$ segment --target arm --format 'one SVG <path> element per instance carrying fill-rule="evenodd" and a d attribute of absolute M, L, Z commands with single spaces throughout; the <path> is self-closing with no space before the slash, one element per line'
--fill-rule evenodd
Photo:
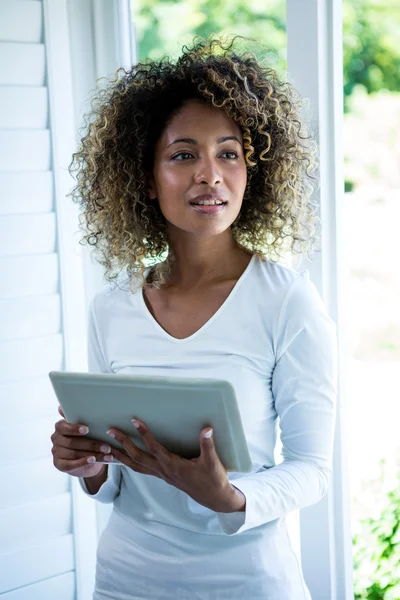
<path fill-rule="evenodd" d="M 107 479 L 108 471 L 108 465 L 104 465 L 103 469 L 98 475 L 88 478 L 83 478 L 85 487 L 88 494 L 92 495 L 96 495 L 102 485 Z"/>
<path fill-rule="evenodd" d="M 280 422 L 283 462 L 269 469 L 236 479 L 231 483 L 247 497 L 245 513 L 219 514 L 219 521 L 225 533 L 232 535 L 274 520 L 292 511 L 317 503 L 327 493 L 332 460 L 337 390 L 337 352 L 336 325 L 327 314 L 321 299 L 307 272 L 303 271 L 291 286 L 284 300 L 274 337 L 276 362 L 272 378 L 272 392 Z"/>

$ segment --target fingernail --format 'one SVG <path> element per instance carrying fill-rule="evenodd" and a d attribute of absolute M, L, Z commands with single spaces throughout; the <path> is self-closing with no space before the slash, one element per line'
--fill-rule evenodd
<path fill-rule="evenodd" d="M 113 460 L 113 455 L 109 454 L 108 453 L 105 457 L 104 455 L 104 461 L 107 462 L 112 462 Z"/>
<path fill-rule="evenodd" d="M 211 437 L 213 433 L 213 429 L 211 429 L 203 435 L 205 436 L 203 437 L 207 438 L 211 438 Z"/>
<path fill-rule="evenodd" d="M 133 419 L 131 421 L 134 426 L 138 429 L 140 427 L 140 423 L 137 420 Z"/>
<path fill-rule="evenodd" d="M 106 445 L 101 445 L 100 447 L 100 451 L 105 454 L 109 454 L 111 451 L 111 450 L 110 446 Z"/>
<path fill-rule="evenodd" d="M 88 458 L 87 461 L 90 464 L 95 463 L 96 459 L 94 456 L 92 456 Z"/>
<path fill-rule="evenodd" d="M 79 432 L 82 434 L 86 434 L 90 431 L 89 430 L 87 426 L 83 426 L 79 428 Z"/>
<path fill-rule="evenodd" d="M 110 436 L 114 438 L 115 438 L 115 433 L 114 433 L 110 430 L 109 429 L 106 433 Z"/>

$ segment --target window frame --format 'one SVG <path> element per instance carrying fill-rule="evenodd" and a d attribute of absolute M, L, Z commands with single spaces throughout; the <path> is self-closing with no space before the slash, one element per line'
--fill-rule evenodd
<path fill-rule="evenodd" d="M 344 600 L 353 600 L 354 596 L 349 478 L 346 460 L 347 444 L 345 403 L 346 363 L 346 351 L 343 333 L 342 299 L 344 295 L 341 287 L 344 260 L 341 229 L 343 221 L 342 208 L 344 199 L 343 148 L 343 65 L 342 0 L 286 0 L 288 77 L 303 97 L 308 99 L 313 132 L 319 143 L 320 185 L 316 195 L 319 204 L 322 229 L 321 251 L 312 264 L 307 264 L 312 279 L 323 299 L 329 314 L 337 325 L 339 356 L 338 402 L 333 460 L 333 471 L 328 494 L 317 505 L 300 510 L 300 529 L 301 559 L 304 576 L 313 598 L 340 598 Z"/>

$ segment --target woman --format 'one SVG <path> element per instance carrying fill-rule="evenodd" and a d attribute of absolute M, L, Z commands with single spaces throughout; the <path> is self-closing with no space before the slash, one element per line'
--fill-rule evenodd
<path fill-rule="evenodd" d="M 301 133 L 297 93 L 272 70 L 260 65 L 253 55 L 236 53 L 231 45 L 212 39 L 198 41 L 175 62 L 165 60 L 137 65 L 99 93 L 93 105 L 93 118 L 74 158 L 79 180 L 72 194 L 81 204 L 87 228 L 85 240 L 96 247 L 110 284 L 96 295 L 89 310 L 89 372 L 222 378 L 234 385 L 253 465 L 251 474 L 227 473 L 217 456 L 210 427 L 200 432 L 201 455 L 189 461 L 166 452 L 142 421 L 136 424 L 149 452 L 143 452 L 117 430 L 109 433 L 123 444 L 127 455 L 85 438 L 86 428 L 59 420 L 52 436 L 54 463 L 59 470 L 80 478 L 84 491 L 101 502 L 114 502 L 113 512 L 99 542 L 94 600 L 176 599 L 306 600 L 310 597 L 286 531 L 285 516 L 291 511 L 316 503 L 326 494 L 331 466 L 336 400 L 336 329 L 307 273 L 276 264 L 281 248 L 300 254 L 312 250 L 315 240 L 315 209 L 311 201 L 315 144 Z M 280 422 L 283 463 L 274 464 L 277 418 Z M 104 459 L 109 465 L 95 463 Z"/>

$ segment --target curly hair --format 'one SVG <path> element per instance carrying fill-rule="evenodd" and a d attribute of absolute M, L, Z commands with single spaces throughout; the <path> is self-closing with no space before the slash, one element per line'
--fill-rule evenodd
<path fill-rule="evenodd" d="M 317 239 L 317 206 L 311 199 L 317 182 L 317 145 L 311 135 L 303 135 L 304 118 L 300 117 L 301 97 L 289 82 L 281 81 L 276 71 L 261 64 L 251 52 L 236 52 L 233 48 L 237 36 L 228 41 L 211 36 L 207 39 L 195 38 L 191 47 L 183 46 L 181 56 L 175 62 L 168 57 L 155 61 L 140 62 L 127 71 L 120 67 L 112 80 L 103 77 L 107 85 L 94 91 L 83 127 L 85 132 L 69 166 L 70 174 L 77 171 L 76 184 L 68 196 L 81 205 L 80 229 L 86 231 L 79 243 L 94 246 L 97 261 L 105 267 L 106 281 L 116 280 L 122 270 L 126 270 L 133 291 L 133 279 L 140 286 L 144 286 L 144 273 L 149 264 L 153 264 L 153 285 L 159 286 L 165 279 L 165 270 L 158 266 L 168 263 L 169 248 L 166 222 L 157 202 L 150 202 L 148 196 L 148 178 L 152 171 L 156 143 L 169 121 L 189 99 L 199 99 L 224 111 L 241 128 L 247 173 L 247 183 L 240 212 L 231 228 L 235 242 L 244 249 L 274 261 L 281 258 L 281 251 L 293 254 L 313 253 Z"/>

